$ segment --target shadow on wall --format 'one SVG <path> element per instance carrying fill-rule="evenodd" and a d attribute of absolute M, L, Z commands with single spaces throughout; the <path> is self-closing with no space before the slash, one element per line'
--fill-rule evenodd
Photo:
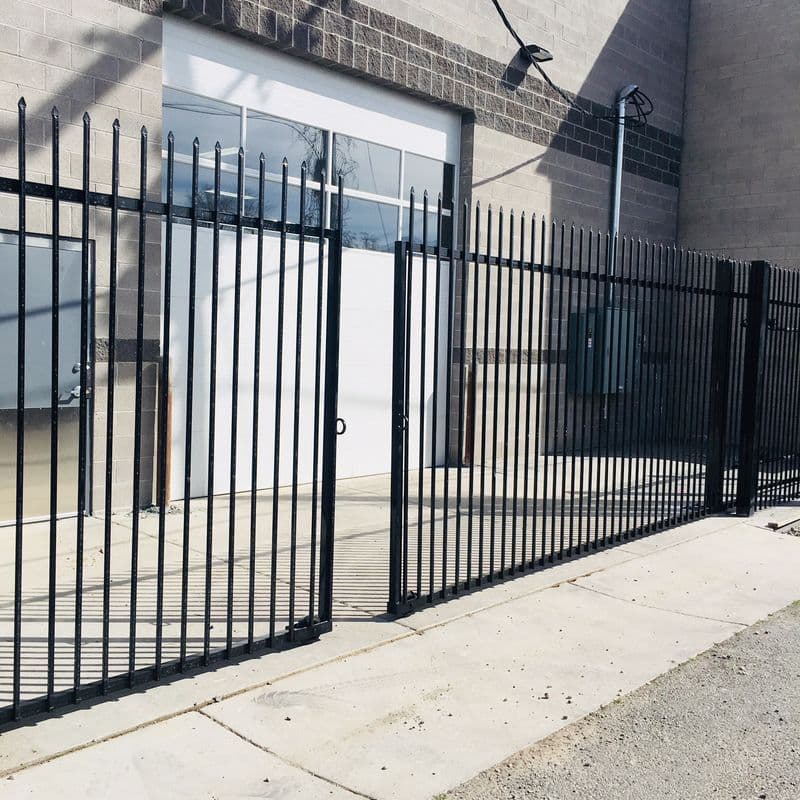
<path fill-rule="evenodd" d="M 675 242 L 677 232 L 679 143 L 675 138 L 681 134 L 689 0 L 666 4 L 652 0 L 629 0 L 609 32 L 577 94 L 577 103 L 589 113 L 567 108 L 564 100 L 542 82 L 533 66 L 518 52 L 514 52 L 498 81 L 497 91 L 509 106 L 523 104 L 523 121 L 514 121 L 514 128 L 525 136 L 514 141 L 485 129 L 503 130 L 509 121 L 487 111 L 477 111 L 474 178 L 471 187 L 473 198 L 542 213 L 563 221 L 602 230 L 609 229 L 616 123 L 596 117 L 610 115 L 619 89 L 635 82 L 653 99 L 655 109 L 646 128 L 627 127 L 620 231 L 655 241 Z M 542 65 L 557 84 L 568 68 L 561 65 L 569 59 L 580 59 L 583 55 L 564 38 L 557 40 L 546 32 L 526 30 L 521 22 L 517 27 L 522 38 L 552 50 L 555 61 Z M 604 24 L 601 17 L 596 24 L 598 30 Z M 509 150 L 518 160 L 508 159 Z"/>

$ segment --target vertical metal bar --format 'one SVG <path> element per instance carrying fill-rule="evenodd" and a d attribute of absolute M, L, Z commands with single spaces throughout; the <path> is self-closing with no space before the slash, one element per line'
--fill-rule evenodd
<path fill-rule="evenodd" d="M 445 456 L 443 490 L 442 565 L 441 585 L 440 596 L 445 597 L 447 585 L 448 553 L 449 493 L 449 482 L 450 452 L 452 423 L 451 410 L 452 403 L 453 339 L 454 315 L 454 300 L 455 280 L 453 259 L 454 243 L 454 207 L 451 201 L 450 206 L 450 217 L 451 221 L 449 246 L 450 258 L 447 269 L 448 285 L 447 351 L 446 371 L 447 379 L 447 392 L 445 400 Z M 441 251 L 442 239 L 442 211 L 440 194 L 437 212 L 437 249 Z"/>
<path fill-rule="evenodd" d="M 421 294 L 420 329 L 419 410 L 418 463 L 417 490 L 417 532 L 416 555 L 416 595 L 420 597 L 422 592 L 423 514 L 423 508 L 425 473 L 425 428 L 426 386 L 427 320 L 428 254 L 427 250 L 428 234 L 428 193 L 425 189 L 423 196 L 422 244 L 422 271 Z M 436 411 L 434 407 L 434 416 L 432 421 L 431 498 L 435 497 L 436 439 Z M 435 508 L 432 500 L 431 507 L 431 537 L 433 531 Z M 434 368 L 434 397 L 436 394 L 437 372 L 435 363 Z M 408 212 L 412 215 L 415 211 L 412 206 Z M 437 353 L 434 353 L 434 362 L 437 361 Z M 435 317 L 438 325 L 438 313 Z"/>
<path fill-rule="evenodd" d="M 327 298 L 326 333 L 325 388 L 324 406 L 321 521 L 320 592 L 320 619 L 325 622 L 332 621 L 336 474 L 336 428 L 338 392 L 340 320 L 341 295 L 343 179 L 341 173 L 338 178 L 338 195 L 340 199 L 337 208 L 337 223 L 329 251 Z"/>
<path fill-rule="evenodd" d="M 211 328 L 210 333 L 208 444 L 207 475 L 207 503 L 206 526 L 204 621 L 203 658 L 204 664 L 208 664 L 210 655 L 213 543 L 215 470 L 216 384 L 219 287 L 220 225 L 221 163 L 221 146 L 218 141 L 215 145 L 212 238 Z"/>
<path fill-rule="evenodd" d="M 797 408 L 798 402 L 798 393 L 787 389 L 786 392 L 789 403 L 789 417 L 792 421 L 789 432 L 787 454 L 789 458 L 786 466 L 787 470 L 786 499 L 791 501 L 797 494 L 796 466 L 798 449 L 798 429 L 800 425 L 800 415 Z M 792 314 L 789 320 L 793 344 L 790 362 L 793 366 L 789 387 L 797 386 L 800 373 L 800 338 L 797 334 L 797 330 L 800 325 L 798 317 L 798 308 L 800 308 L 800 273 L 795 270 L 792 274 Z"/>
<path fill-rule="evenodd" d="M 52 241 L 51 262 L 51 396 L 50 419 L 50 463 L 48 587 L 47 704 L 50 711 L 54 705 L 56 602 L 57 580 L 57 525 L 58 503 L 59 371 L 60 257 L 60 204 L 59 200 L 60 174 L 59 152 L 60 146 L 59 110 L 54 107 L 51 112 L 52 150 L 52 178 L 53 194 L 51 210 Z M 104 680 L 107 674 L 108 630 L 108 605 L 105 592 L 108 584 L 107 565 L 110 558 L 110 549 L 107 541 L 104 549 L 103 674 Z M 106 540 L 110 539 L 110 518 L 106 512 Z M 114 204 L 113 162 L 112 164 L 112 209 Z M 113 275 L 115 265 L 112 257 L 112 288 L 115 282 Z M 106 494 L 108 499 L 110 489 L 107 477 Z M 107 471 L 112 459 L 107 455 Z M 113 308 L 113 287 L 110 313 Z M 112 436 L 107 434 L 107 446 Z"/>
<path fill-rule="evenodd" d="M 520 562 L 516 562 L 517 525 L 519 490 L 520 419 L 521 407 L 523 317 L 524 302 L 525 215 L 523 210 L 520 219 L 520 245 L 518 271 L 519 281 L 517 303 L 517 334 L 516 345 L 517 359 L 515 402 L 514 461 L 512 529 L 512 539 L 511 572 L 516 571 L 517 567 L 522 571 L 525 567 L 525 540 L 524 529 L 525 517 L 523 512 L 522 555 Z"/>
<path fill-rule="evenodd" d="M 477 413 L 476 402 L 478 359 L 478 333 L 480 258 L 480 236 L 481 214 L 480 202 L 476 202 L 474 222 L 473 281 L 472 316 L 472 345 L 469 395 L 471 399 L 471 413 L 468 433 L 470 445 L 468 488 L 468 545 L 466 579 L 467 587 L 472 585 L 473 541 L 474 478 L 474 473 L 476 449 L 476 417 Z M 465 249 L 464 258 L 467 258 Z"/>
<path fill-rule="evenodd" d="M 395 246 L 393 324 L 393 355 L 391 464 L 389 601 L 387 609 L 390 613 L 400 613 L 406 600 L 402 592 L 402 546 L 403 542 L 404 496 L 403 486 L 404 478 L 404 454 L 407 423 L 405 400 L 406 327 L 405 318 L 407 301 L 406 294 L 406 249 L 411 247 L 411 242 L 396 241 Z"/>
<path fill-rule="evenodd" d="M 414 226 L 415 194 L 412 186 L 410 193 L 409 220 L 409 247 L 407 253 L 407 285 L 405 314 L 406 340 L 404 373 L 405 377 L 404 412 L 406 419 L 410 418 L 411 363 L 412 357 L 411 349 L 412 335 L 411 327 L 413 299 L 414 241 Z M 408 422 L 405 431 L 405 439 L 403 455 L 403 526 L 402 549 L 402 586 L 401 591 L 404 598 L 408 597 L 408 557 L 410 450 L 409 441 L 410 433 Z M 433 587 L 434 555 L 434 529 L 432 525 L 430 533 L 430 590 L 432 599 Z"/>
<path fill-rule="evenodd" d="M 197 242 L 198 222 L 199 140 L 195 138 L 192 145 L 191 212 L 189 271 L 187 335 L 187 369 L 184 456 L 184 501 L 182 535 L 180 636 L 180 670 L 185 670 L 186 660 L 188 617 L 188 584 L 190 544 L 190 525 L 192 466 L 192 432 L 194 385 L 194 360 L 196 313 Z"/>
<path fill-rule="evenodd" d="M 656 254 L 659 248 L 654 244 L 648 247 L 642 286 L 641 327 L 638 364 L 637 445 L 637 483 L 639 487 L 637 494 L 639 509 L 637 532 L 641 535 L 650 531 L 650 510 L 649 499 L 652 486 L 652 457 L 654 449 L 653 430 L 650 414 L 651 397 L 653 393 L 652 376 L 655 359 L 650 364 L 646 364 L 648 351 L 652 350 L 654 318 L 657 312 L 656 295 Z"/>
<path fill-rule="evenodd" d="M 441 198 L 437 199 L 437 226 L 435 265 L 434 334 L 433 377 L 431 439 L 430 508 L 429 539 L 429 563 L 428 588 L 429 600 L 432 601 L 434 589 L 434 577 L 433 568 L 435 553 L 436 479 L 437 451 L 438 444 L 439 386 L 439 369 L 441 302 L 441 232 L 438 226 L 440 216 Z M 422 595 L 422 540 L 420 536 L 417 553 L 417 573 L 418 595 Z M 405 335 L 410 337 L 410 331 Z M 425 197 L 427 201 L 427 191 Z"/>
<path fill-rule="evenodd" d="M 111 524 L 113 484 L 114 422 L 116 372 L 116 315 L 118 247 L 119 171 L 120 122 L 116 119 L 113 124 L 112 141 L 112 185 L 110 229 L 109 311 L 106 425 L 104 532 L 103 578 L 102 680 L 104 694 L 109 688 L 109 657 L 111 549 L 112 545 Z M 58 341 L 54 337 L 54 345 Z"/>
<path fill-rule="evenodd" d="M 757 496 L 759 507 L 765 507 L 774 503 L 775 470 L 779 457 L 779 451 L 775 437 L 774 422 L 777 415 L 777 398 L 780 392 L 780 379 L 781 371 L 779 366 L 781 333 L 781 308 L 780 303 L 784 294 L 785 271 L 779 267 L 774 267 L 771 282 L 771 291 L 767 306 L 768 332 L 766 340 L 764 403 L 762 414 L 762 451 L 759 469 L 759 489 Z M 761 481 L 762 468 L 765 475 Z"/>
<path fill-rule="evenodd" d="M 26 172 L 26 102 L 22 97 L 18 104 L 18 171 L 20 187 L 18 201 L 18 270 L 17 281 L 18 309 L 17 332 L 17 382 L 16 405 L 15 530 L 15 543 L 13 657 L 12 699 L 14 719 L 20 719 L 21 689 L 23 554 L 24 476 L 25 377 L 26 323 L 26 205 L 27 201 Z M 84 150 L 84 159 L 88 154 Z"/>
<path fill-rule="evenodd" d="M 672 358 L 671 353 L 671 336 L 674 313 L 673 301 L 675 296 L 674 285 L 676 252 L 674 246 L 667 248 L 662 260 L 662 253 L 659 257 L 659 279 L 661 286 L 659 305 L 659 318 L 656 336 L 660 366 L 656 373 L 656 399 L 654 399 L 654 412 L 657 416 L 656 435 L 658 444 L 653 495 L 653 530 L 661 530 L 664 526 L 664 500 L 668 497 L 671 484 L 671 456 L 669 431 L 672 427 L 668 422 L 668 412 L 674 387 L 670 379 Z"/>
<path fill-rule="evenodd" d="M 788 472 L 791 441 L 794 418 L 790 416 L 791 412 L 791 401 L 789 386 L 796 386 L 796 335 L 791 335 L 794 328 L 794 295 L 796 272 L 792 271 L 787 271 L 786 279 L 785 302 L 782 325 L 784 337 L 783 357 L 787 366 L 783 373 L 780 391 L 780 411 L 776 416 L 782 419 L 792 420 L 783 428 L 779 429 L 781 436 L 781 461 L 778 475 L 779 479 L 778 488 L 775 495 L 777 502 L 783 503 L 790 499 L 788 480 Z"/>
<path fill-rule="evenodd" d="M 571 497 L 571 515 L 574 511 L 575 479 L 575 459 L 576 447 L 580 454 L 580 465 L 578 473 L 579 499 L 578 506 L 578 530 L 576 552 L 580 552 L 583 541 L 583 534 L 584 516 L 583 509 L 585 466 L 586 402 L 587 370 L 589 359 L 588 353 L 584 351 L 581 380 L 582 393 L 575 392 L 573 423 L 573 451 Z M 589 298 L 589 274 L 591 265 L 592 247 L 592 233 L 590 229 L 586 238 L 587 243 L 588 267 L 586 275 L 586 290 L 583 311 L 581 311 L 581 297 L 584 278 L 583 274 L 584 256 L 584 229 L 580 227 L 578 265 L 579 271 L 576 301 L 576 315 L 588 322 Z M 580 427 L 578 424 L 577 399 L 580 395 Z M 578 435 L 580 429 L 580 436 L 576 445 L 575 441 Z M 587 527 L 587 546 L 589 532 Z M 584 347 L 589 343 L 584 343 Z"/>
<path fill-rule="evenodd" d="M 461 251 L 460 256 L 455 255 L 454 242 L 451 248 L 451 269 L 457 259 L 460 259 L 460 297 L 459 320 L 458 394 L 456 480 L 455 562 L 454 592 L 458 592 L 460 583 L 461 553 L 462 480 L 464 439 L 465 409 L 465 377 L 464 352 L 466 344 L 466 306 L 467 284 L 467 227 L 469 219 L 468 206 L 465 202 L 462 209 L 461 230 Z M 451 227 L 455 224 L 454 214 L 456 209 L 451 205 Z M 467 540 L 468 560 L 471 556 L 471 541 Z"/>
<path fill-rule="evenodd" d="M 632 261 L 630 267 L 628 297 L 629 310 L 625 338 L 625 367 L 624 371 L 625 385 L 623 416 L 627 422 L 624 427 L 628 435 L 623 437 L 623 444 L 628 470 L 627 486 L 625 487 L 624 470 L 623 477 L 626 499 L 626 517 L 624 534 L 626 539 L 633 535 L 635 528 L 635 517 L 631 516 L 639 499 L 638 465 L 639 461 L 638 451 L 631 435 L 638 429 L 635 421 L 636 405 L 636 396 L 639 391 L 639 376 L 636 360 L 636 341 L 639 336 L 639 284 L 641 277 L 642 253 L 642 241 L 638 238 L 636 248 L 636 264 L 634 272 Z M 645 264 L 647 260 L 648 245 L 645 241 Z"/>
<path fill-rule="evenodd" d="M 159 387 L 158 459 L 158 507 L 157 579 L 155 666 L 156 679 L 160 679 L 163 641 L 164 565 L 165 530 L 167 498 L 166 494 L 167 478 L 167 427 L 169 396 L 169 373 L 171 307 L 172 258 L 174 199 L 174 135 L 170 131 L 167 138 L 167 185 L 163 296 L 163 339 L 161 357 Z"/>
<path fill-rule="evenodd" d="M 280 223 L 278 305 L 276 339 L 276 368 L 273 467 L 270 590 L 269 635 L 270 646 L 274 646 L 276 626 L 277 581 L 277 566 L 279 527 L 279 505 L 281 426 L 283 369 L 284 317 L 285 309 L 286 255 L 288 186 L 288 163 L 285 157 L 282 163 L 281 205 Z M 338 205 L 340 209 L 344 198 L 340 193 Z"/>
<path fill-rule="evenodd" d="M 256 274 L 254 329 L 253 384 L 253 399 L 251 437 L 250 525 L 248 564 L 248 629 L 247 638 L 248 652 L 252 652 L 254 642 L 256 574 L 257 519 L 258 485 L 259 429 L 260 394 L 262 306 L 263 284 L 264 216 L 266 173 L 266 160 L 263 151 L 259 156 L 259 173 Z M 316 521 L 316 500 L 312 504 L 312 542 Z M 313 576 L 309 589 L 313 598 Z M 313 619 L 313 602 L 308 618 Z M 316 488 L 316 463 L 315 461 L 314 478 L 314 485 Z M 313 564 L 314 554 L 314 545 L 312 544 L 311 558 Z"/>
<path fill-rule="evenodd" d="M 86 112 L 83 117 L 81 232 L 81 280 L 80 303 L 80 350 L 78 472 L 78 487 L 76 531 L 76 580 L 74 633 L 73 698 L 76 704 L 80 698 L 82 635 L 84 530 L 86 508 L 88 407 L 87 403 L 89 360 L 88 340 L 89 334 L 89 238 L 90 118 Z"/>
<path fill-rule="evenodd" d="M 553 481 L 553 489 L 551 513 L 551 535 L 554 549 L 557 510 L 559 506 L 560 516 L 559 541 L 558 559 L 563 559 L 564 552 L 565 528 L 564 524 L 565 480 L 565 463 L 564 465 L 567 432 L 566 427 L 566 408 L 563 415 L 563 427 L 559 428 L 559 419 L 560 397 L 562 389 L 561 382 L 561 363 L 564 295 L 565 241 L 566 226 L 562 222 L 560 238 L 558 285 L 558 314 L 555 320 L 557 328 L 555 358 L 556 362 L 555 395 L 555 406 L 553 464 L 554 468 Z M 559 486 L 557 462 L 559 435 L 561 439 L 562 451 L 562 460 L 561 481 Z M 570 294 L 567 290 L 567 309 L 569 308 Z M 572 241 L 573 235 L 571 233 L 570 244 L 570 254 L 572 250 Z M 559 489 L 561 494 L 559 504 L 558 495 Z"/>
<path fill-rule="evenodd" d="M 497 278 L 495 313 L 494 348 L 493 412 L 492 426 L 491 493 L 490 538 L 489 567 L 489 579 L 493 580 L 495 576 L 496 514 L 497 488 L 497 459 L 498 437 L 499 387 L 500 343 L 502 304 L 503 262 L 503 229 L 504 219 L 502 205 L 499 210 L 498 225 Z"/>
<path fill-rule="evenodd" d="M 561 488 L 561 510 L 560 519 L 562 542 L 564 538 L 565 522 L 565 512 L 567 489 L 567 440 L 571 439 L 571 454 L 569 459 L 571 476 L 572 481 L 570 494 L 569 531 L 567 539 L 567 553 L 570 557 L 573 552 L 574 528 L 574 508 L 573 504 L 574 492 L 575 460 L 575 428 L 574 417 L 576 405 L 573 401 L 573 425 L 569 425 L 569 412 L 566 374 L 563 386 L 563 405 L 564 409 L 562 451 Z M 569 272 L 565 312 L 559 321 L 559 334 L 564 329 L 564 322 L 568 322 L 572 305 L 575 244 L 575 228 L 572 224 L 570 228 L 569 251 L 569 260 L 568 264 Z M 559 346 L 559 367 L 561 360 L 561 346 Z M 564 555 L 562 543 L 560 557 Z M 561 384 L 559 380 L 559 392 L 561 392 Z"/>
<path fill-rule="evenodd" d="M 785 364 L 785 325 L 788 272 L 782 268 L 777 268 L 774 284 L 773 309 L 770 319 L 773 331 L 769 338 L 773 341 L 770 369 L 772 381 L 768 393 L 771 400 L 766 416 L 769 421 L 767 428 L 766 442 L 767 450 L 767 481 L 768 487 L 765 493 L 765 505 L 776 505 L 779 501 L 780 490 L 779 479 L 783 451 L 780 433 L 777 420 L 781 419 L 781 427 L 787 424 L 782 413 L 781 402 L 783 395 L 783 382 L 786 372 L 783 368 Z"/>
<path fill-rule="evenodd" d="M 300 417 L 302 378 L 302 348 L 303 302 L 305 267 L 305 241 L 306 231 L 305 222 L 306 208 L 307 166 L 304 161 L 301 166 L 300 189 L 300 224 L 298 243 L 298 266 L 296 310 L 294 385 L 292 481 L 291 498 L 290 545 L 289 629 L 290 642 L 295 640 L 295 614 L 297 559 L 297 515 L 300 441 Z"/>
<path fill-rule="evenodd" d="M 506 301 L 506 330 L 504 359 L 505 367 L 505 376 L 503 422 L 503 466 L 502 499 L 501 534 L 500 575 L 506 575 L 506 543 L 507 521 L 508 483 L 510 417 L 510 399 L 511 351 L 511 339 L 513 327 L 513 263 L 515 236 L 515 220 L 513 207 L 510 212 L 509 225 L 509 247 L 507 260 L 508 282 Z M 512 568 L 513 566 L 513 548 L 512 550 Z"/>
<path fill-rule="evenodd" d="M 481 413 L 481 464 L 479 498 L 480 515 L 479 524 L 479 544 L 478 581 L 482 582 L 484 578 L 483 560 L 484 556 L 485 506 L 486 449 L 487 443 L 486 426 L 488 391 L 488 349 L 490 306 L 492 226 L 493 218 L 491 204 L 487 210 L 487 233 L 485 254 L 486 270 L 484 309 L 483 344 L 482 348 L 483 360 Z"/>
<path fill-rule="evenodd" d="M 140 497 L 142 414 L 142 385 L 144 311 L 145 248 L 147 173 L 147 131 L 143 125 L 140 132 L 140 186 L 138 227 L 137 304 L 134 421 L 133 481 L 132 494 L 131 577 L 130 589 L 129 624 L 128 686 L 133 686 L 135 677 L 136 651 L 138 568 Z"/>
<path fill-rule="evenodd" d="M 540 564 L 544 565 L 546 549 L 547 485 L 547 432 L 549 428 L 549 381 L 550 359 L 547 355 L 547 362 L 545 396 L 545 436 L 541 436 L 542 428 L 540 415 L 542 388 L 542 359 L 544 336 L 545 305 L 544 301 L 546 264 L 546 221 L 542 217 L 541 228 L 541 261 L 538 311 L 539 317 L 537 363 L 537 388 L 535 433 L 534 490 L 533 502 L 534 510 L 534 531 L 532 532 L 534 556 L 535 558 L 535 524 L 539 517 L 538 502 L 538 492 L 540 449 L 544 450 L 542 468 L 543 475 L 541 529 L 541 543 Z M 552 269 L 556 228 L 554 220 L 551 224 L 550 259 L 550 297 L 548 304 L 547 343 L 545 353 L 549 353 L 550 341 L 550 320 L 552 313 L 553 284 Z"/>
<path fill-rule="evenodd" d="M 322 337 L 323 312 L 323 298 L 326 236 L 325 229 L 328 199 L 326 174 L 323 169 L 320 179 L 321 184 L 319 228 L 317 235 L 318 241 L 317 264 L 316 302 L 315 356 L 314 376 L 314 421 L 313 425 L 312 490 L 310 563 L 309 592 L 309 620 L 313 623 L 317 618 L 315 611 L 315 591 L 317 556 L 318 526 L 320 435 Z"/>
<path fill-rule="evenodd" d="M 531 415 L 534 313 L 535 285 L 536 229 L 537 222 L 535 214 L 531 216 L 530 237 L 530 247 L 529 260 L 527 266 L 528 277 L 527 324 L 527 341 L 525 397 L 524 457 L 523 470 L 524 474 L 522 491 L 523 497 L 521 554 L 523 571 L 529 566 L 533 567 L 535 563 L 534 553 L 535 549 L 535 522 L 531 525 L 531 558 L 527 554 L 528 510 L 529 478 L 531 437 Z M 521 276 L 524 275 L 524 268 L 521 263 Z M 522 349 L 522 340 L 520 336 L 519 348 Z M 533 512 L 535 521 L 536 510 L 534 504 Z"/>
<path fill-rule="evenodd" d="M 692 340 L 692 325 L 694 318 L 695 306 L 697 263 L 697 253 L 687 253 L 687 283 L 683 292 L 684 307 L 681 314 L 681 338 L 680 351 L 682 360 L 679 401 L 679 433 L 681 448 L 680 479 L 680 496 L 681 502 L 679 517 L 680 522 L 688 520 L 688 507 L 686 497 L 691 473 L 689 463 L 691 455 L 690 443 L 689 396 L 690 384 L 689 379 L 691 370 L 695 365 L 691 364 Z"/>
<path fill-rule="evenodd" d="M 235 237 L 234 294 L 233 338 L 232 347 L 231 412 L 229 479 L 228 540 L 227 567 L 226 636 L 226 658 L 231 658 L 233 643 L 233 618 L 236 512 L 236 496 L 238 440 L 239 359 L 240 355 L 242 243 L 243 232 L 242 221 L 244 201 L 244 149 L 240 145 L 237 156 L 237 196 Z"/>
<path fill-rule="evenodd" d="M 785 479 L 785 499 L 790 500 L 794 498 L 796 491 L 795 469 L 796 457 L 798 451 L 797 442 L 798 421 L 797 402 L 798 393 L 786 388 L 788 418 L 792 420 L 788 434 L 786 453 L 787 457 Z M 789 387 L 797 386 L 800 367 L 800 337 L 796 332 L 798 328 L 798 303 L 800 288 L 800 274 L 795 270 L 792 275 L 791 312 L 788 323 L 791 333 L 792 346 L 789 361 L 792 366 L 789 383 Z"/>
<path fill-rule="evenodd" d="M 664 500 L 666 507 L 665 527 L 676 523 L 680 507 L 675 505 L 680 502 L 678 490 L 680 483 L 680 463 L 678 459 L 680 446 L 680 415 L 678 410 L 681 398 L 681 368 L 683 364 L 681 333 L 687 292 L 684 284 L 686 277 L 686 255 L 683 250 L 673 248 L 672 259 L 672 276 L 670 290 L 670 321 L 669 330 L 670 362 L 668 370 L 668 381 L 671 388 L 671 401 L 669 407 L 669 419 L 665 420 L 671 429 L 667 435 L 667 450 L 669 457 L 669 476 L 664 489 Z"/>
<path fill-rule="evenodd" d="M 646 521 L 645 526 L 648 533 L 654 531 L 654 500 L 656 485 L 659 479 L 661 456 L 660 428 L 657 411 L 658 407 L 656 398 L 660 394 L 658 385 L 660 336 L 660 322 L 664 305 L 661 289 L 663 278 L 663 245 L 659 245 L 657 263 L 654 255 L 651 263 L 652 285 L 649 301 L 645 300 L 649 313 L 647 339 L 651 362 L 647 375 L 647 401 L 644 415 L 645 443 L 649 454 L 646 459 L 647 501 Z"/>
<path fill-rule="evenodd" d="M 696 454 L 695 477 L 692 491 L 693 505 L 692 512 L 694 517 L 704 514 L 704 488 L 707 472 L 703 440 L 708 434 L 709 390 L 710 386 L 709 365 L 709 344 L 712 338 L 711 289 L 713 275 L 710 266 L 714 261 L 706 255 L 703 259 L 701 278 L 701 290 L 699 306 L 701 329 L 696 337 L 699 350 L 698 361 L 700 376 L 700 388 L 698 395 L 700 406 L 696 419 L 695 450 Z"/>
<path fill-rule="evenodd" d="M 620 251 L 624 252 L 624 239 L 620 248 L 619 236 L 615 234 L 615 238 L 609 241 L 611 248 L 606 261 L 605 290 L 606 302 L 603 314 L 604 340 L 603 367 L 604 373 L 603 388 L 603 415 L 605 426 L 605 443 L 603 487 L 603 547 L 608 543 L 610 530 L 610 539 L 613 543 L 614 529 L 613 518 L 609 526 L 609 515 L 608 511 L 612 446 L 611 439 L 611 415 L 609 411 L 610 398 L 612 394 L 612 379 L 619 380 L 613 365 L 615 338 L 615 326 L 616 316 L 612 300 L 617 279 L 616 261 L 622 259 Z M 612 507 L 612 514 L 616 512 Z"/>
<path fill-rule="evenodd" d="M 590 245 L 592 241 L 596 242 L 594 258 L 595 273 L 592 277 L 592 260 L 591 245 L 589 251 L 587 285 L 587 312 L 592 308 L 593 330 L 593 346 L 596 352 L 591 361 L 593 367 L 590 380 L 584 370 L 584 379 L 589 381 L 591 392 L 589 407 L 589 462 L 587 474 L 587 547 L 598 548 L 599 516 L 597 512 L 599 505 L 599 492 L 593 495 L 595 462 L 599 453 L 600 429 L 596 416 L 596 400 L 598 392 L 597 377 L 597 368 L 598 358 L 596 347 L 601 340 L 598 333 L 599 311 L 601 307 L 600 276 L 600 265 L 602 236 L 599 230 L 595 236 L 590 231 Z M 595 446 L 595 432 L 597 428 L 597 450 Z M 600 474 L 600 465 L 598 460 L 596 473 Z M 592 286 L 594 286 L 594 294 L 592 300 Z"/>
<path fill-rule="evenodd" d="M 612 308 L 612 319 L 611 332 L 614 385 L 610 388 L 614 394 L 614 413 L 613 459 L 611 464 L 612 518 L 611 540 L 621 541 L 622 513 L 622 502 L 621 491 L 622 487 L 618 485 L 618 468 L 622 459 L 622 479 L 624 483 L 624 455 L 621 455 L 620 434 L 621 430 L 620 411 L 624 402 L 625 388 L 619 379 L 623 376 L 622 343 L 622 326 L 625 309 L 626 293 L 625 256 L 628 252 L 628 276 L 632 269 L 633 240 L 628 240 L 623 236 L 622 245 L 619 249 L 619 272 L 613 277 L 618 278 L 619 289 L 618 296 L 618 308 Z"/>
<path fill-rule="evenodd" d="M 605 299 L 609 294 L 610 264 L 609 256 L 612 246 L 609 234 L 604 234 L 604 263 L 605 269 L 601 280 L 600 267 L 600 250 L 601 239 L 598 235 L 596 308 L 601 312 L 598 319 L 603 326 L 603 351 L 600 356 L 601 366 L 600 386 L 595 393 L 602 394 L 600 410 L 601 418 L 597 423 L 597 451 L 598 455 L 595 506 L 595 526 L 594 547 L 605 546 L 607 533 L 607 516 L 605 512 L 607 501 L 608 446 L 608 400 L 606 388 L 608 360 L 605 353 L 607 334 L 606 316 L 608 309 Z M 600 289 L 601 283 L 603 287 L 603 299 L 601 302 Z M 602 542 L 600 542 L 601 516 L 602 514 Z"/>

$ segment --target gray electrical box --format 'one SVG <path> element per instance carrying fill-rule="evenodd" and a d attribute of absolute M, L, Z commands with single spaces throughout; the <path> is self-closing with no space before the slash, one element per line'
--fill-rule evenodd
<path fill-rule="evenodd" d="M 597 308 L 570 314 L 568 329 L 567 386 L 569 392 L 576 394 L 617 394 L 630 390 L 633 376 L 637 368 L 639 355 L 635 337 L 635 312 L 618 308 Z"/>

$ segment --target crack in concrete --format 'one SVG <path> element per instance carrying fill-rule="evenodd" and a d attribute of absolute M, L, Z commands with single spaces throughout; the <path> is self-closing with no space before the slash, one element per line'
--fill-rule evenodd
<path fill-rule="evenodd" d="M 634 606 L 642 607 L 684 617 L 738 626 L 742 628 L 748 627 L 749 623 L 744 623 L 731 620 L 724 620 L 717 618 L 708 616 L 700 615 L 674 609 L 666 608 L 642 602 L 637 602 L 585 585 L 570 581 L 571 584 L 577 588 Z"/>
<path fill-rule="evenodd" d="M 375 796 L 366 794 L 336 781 L 312 770 L 297 762 L 287 758 L 250 738 L 218 719 L 208 714 L 203 709 L 198 709 L 197 713 L 221 727 L 226 731 L 259 750 L 278 759 L 284 763 L 332 786 L 341 789 L 366 800 L 380 800 Z"/>

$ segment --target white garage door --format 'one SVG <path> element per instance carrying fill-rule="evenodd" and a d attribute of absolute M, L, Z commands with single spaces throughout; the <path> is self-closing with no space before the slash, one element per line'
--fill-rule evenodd
<path fill-rule="evenodd" d="M 341 172 L 344 180 L 342 297 L 339 414 L 347 421 L 347 434 L 340 438 L 336 472 L 342 477 L 381 473 L 389 470 L 392 327 L 393 244 L 408 227 L 410 186 L 415 186 L 419 202 L 414 210 L 416 239 L 422 227 L 421 189 L 429 189 L 432 209 L 440 192 L 447 208 L 453 196 L 460 141 L 460 120 L 456 114 L 201 26 L 167 17 L 164 32 L 164 130 L 176 134 L 175 203 L 190 206 L 190 158 L 193 138 L 200 138 L 201 194 L 213 186 L 213 147 L 218 139 L 222 146 L 222 195 L 235 211 L 236 163 L 239 146 L 245 148 L 246 206 L 257 194 L 246 187 L 257 181 L 259 153 L 267 155 L 267 217 L 279 217 L 281 159 L 287 157 L 290 222 L 298 216 L 300 163 L 306 160 L 312 201 L 307 204 L 307 223 L 318 222 L 321 175 L 327 175 L 334 213 L 339 200 L 330 177 Z M 174 497 L 181 495 L 186 376 L 185 325 L 188 236 L 176 232 L 173 251 L 174 290 L 171 348 L 173 454 L 170 483 Z M 232 319 L 233 232 L 222 232 L 220 266 L 220 331 L 229 331 Z M 199 298 L 197 309 L 196 371 L 208 360 L 208 303 Z M 223 358 L 218 367 L 217 411 L 222 420 L 230 403 L 230 378 Z M 194 448 L 192 494 L 205 494 L 203 446 Z M 252 279 L 255 237 L 245 237 L 243 252 L 243 286 Z M 265 275 L 265 319 L 274 311 L 274 276 Z M 265 362 L 261 397 L 274 395 L 274 370 Z M 228 464 L 220 458 L 214 491 L 228 490 Z M 253 389 L 240 382 L 239 409 L 245 420 Z M 207 419 L 204 393 L 195 394 L 193 420 Z M 216 426 L 218 447 L 224 450 L 230 445 L 227 420 Z M 265 466 L 271 461 L 269 436 L 258 443 Z M 206 253 L 201 247 L 197 289 L 203 290 Z M 251 449 L 247 431 L 237 445 L 245 463 Z M 300 464 L 300 480 L 311 480 L 310 465 Z M 244 292 L 243 320 L 251 318 L 248 294 Z M 262 487 L 271 485 L 271 469 L 262 469 Z M 281 483 L 289 476 L 291 452 L 287 453 Z M 243 336 L 242 363 L 248 363 L 247 335 Z M 292 264 L 288 264 L 287 296 L 291 296 Z M 248 470 L 242 468 L 242 489 L 249 488 Z M 278 244 L 268 240 L 265 244 L 266 259 Z M 303 405 L 313 406 L 314 396 L 302 397 Z M 314 248 L 308 248 L 308 264 L 316 259 Z M 432 369 L 429 364 L 428 387 L 433 388 Z M 437 322 L 429 318 L 429 332 Z"/>

